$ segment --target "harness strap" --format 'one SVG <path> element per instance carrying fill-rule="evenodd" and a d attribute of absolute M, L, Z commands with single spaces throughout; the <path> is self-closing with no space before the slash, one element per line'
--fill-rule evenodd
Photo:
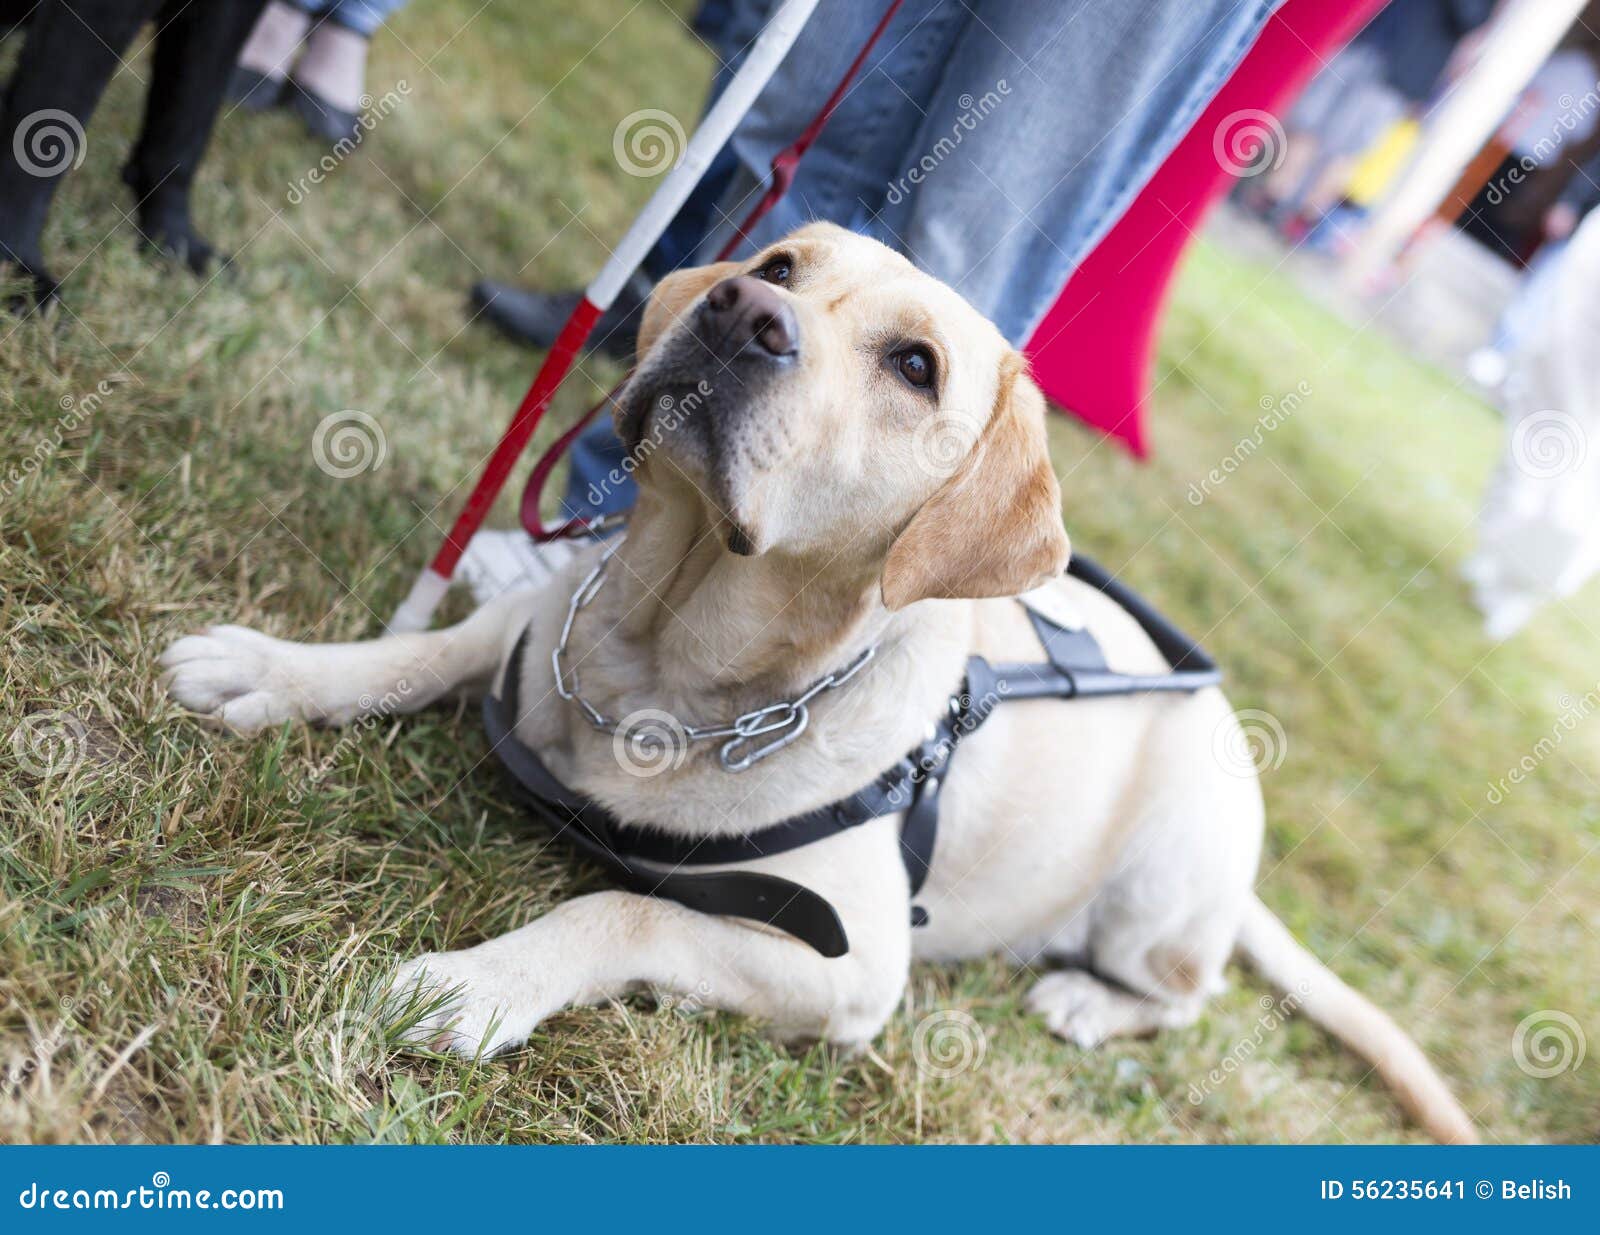
<path fill-rule="evenodd" d="M 849 941 L 839 916 L 825 898 L 800 885 L 770 874 L 733 870 L 688 875 L 683 866 L 730 866 L 779 854 L 829 838 L 887 814 L 902 813 L 900 849 L 913 898 L 926 883 L 937 842 L 939 797 L 956 745 L 986 721 L 996 706 L 1009 699 L 1090 697 L 1166 691 L 1194 691 L 1221 681 L 1217 667 L 1194 642 L 1092 560 L 1075 554 L 1068 572 L 1100 589 L 1133 616 L 1174 668 L 1166 675 L 1126 675 L 1110 670 L 1097 643 L 1087 629 L 1071 630 L 1024 605 L 1049 659 L 1043 662 L 993 666 L 981 656 L 968 658 L 963 680 L 920 744 L 863 788 L 832 803 L 740 836 L 694 838 L 622 823 L 599 804 L 564 785 L 515 734 L 529 627 L 521 634 L 508 660 L 501 693 L 484 698 L 484 717 L 491 744 L 533 813 L 634 891 L 675 900 L 703 913 L 752 919 L 788 933 L 830 958 L 846 954 Z M 913 905 L 912 925 L 926 925 L 927 912 Z"/>

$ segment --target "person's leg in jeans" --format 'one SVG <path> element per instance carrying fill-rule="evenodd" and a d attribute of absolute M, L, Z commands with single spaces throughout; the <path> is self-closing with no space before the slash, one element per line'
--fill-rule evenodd
<path fill-rule="evenodd" d="M 752 252 L 811 220 L 824 219 L 876 236 L 961 292 L 1019 345 L 1051 305 L 1072 270 L 1116 221 L 1236 66 L 1276 5 L 1275 0 L 1031 0 L 970 5 L 959 0 L 907 0 L 867 62 L 855 85 L 801 165 L 793 187 L 756 229 L 744 251 Z M 771 158 L 804 128 L 862 46 L 883 11 L 878 4 L 825 0 L 728 146 L 739 165 L 720 212 L 738 220 L 762 189 Z M 615 466 L 620 446 L 603 440 L 610 426 L 597 421 L 574 460 L 566 498 L 571 513 L 590 514 L 589 488 Z M 625 508 L 634 495 L 607 488 L 608 509 Z M 703 243 L 698 260 L 708 260 L 723 240 L 721 228 Z"/>
<path fill-rule="evenodd" d="M 598 322 L 585 347 L 620 360 L 630 359 L 645 299 L 653 283 L 692 259 L 708 234 L 720 223 L 719 206 L 739 162 L 726 147 L 714 157 L 696 187 L 643 262 L 640 273 L 625 287 L 610 310 Z M 473 317 L 479 316 L 515 341 L 537 348 L 549 347 L 583 295 L 579 289 L 548 292 L 493 280 L 481 280 L 472 287 L 469 299 Z M 708 109 L 736 70 L 746 49 L 760 33 L 774 0 L 705 0 L 695 17 L 694 28 L 715 55 L 719 65 L 705 104 Z"/>
<path fill-rule="evenodd" d="M 1022 0 L 969 6 L 958 0 L 908 0 L 862 77 L 800 168 L 794 187 L 752 236 L 752 247 L 763 246 L 811 218 L 824 218 L 877 236 L 956 288 L 1019 344 L 1052 303 L 1072 270 L 1116 221 L 1236 66 L 1276 5 L 1275 0 Z M 877 16 L 876 6 L 825 3 L 731 143 L 742 165 L 731 193 L 748 196 L 761 181 L 772 153 L 791 140 L 864 40 Z"/>

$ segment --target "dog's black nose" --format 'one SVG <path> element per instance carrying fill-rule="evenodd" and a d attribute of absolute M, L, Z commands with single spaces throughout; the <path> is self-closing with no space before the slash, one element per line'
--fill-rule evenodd
<path fill-rule="evenodd" d="M 798 326 L 792 308 L 772 285 L 750 275 L 739 275 L 720 281 L 706 295 L 702 309 L 706 320 L 708 340 L 716 350 L 728 356 L 736 354 L 752 341 L 763 352 L 773 357 L 792 356 L 798 351 Z"/>

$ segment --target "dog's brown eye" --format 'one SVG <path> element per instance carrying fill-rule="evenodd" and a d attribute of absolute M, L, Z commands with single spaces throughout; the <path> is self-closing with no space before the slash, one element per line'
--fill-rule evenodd
<path fill-rule="evenodd" d="M 792 260 L 786 255 L 779 255 L 770 259 L 755 272 L 757 278 L 767 282 L 782 285 L 788 282 L 792 273 Z"/>
<path fill-rule="evenodd" d="M 915 388 L 926 388 L 931 384 L 934 374 L 934 361 L 928 349 L 919 346 L 904 349 L 896 353 L 892 359 L 897 370 L 903 379 Z"/>

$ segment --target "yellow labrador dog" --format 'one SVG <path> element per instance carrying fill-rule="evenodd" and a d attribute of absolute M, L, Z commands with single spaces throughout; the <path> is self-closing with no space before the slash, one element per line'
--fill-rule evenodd
<path fill-rule="evenodd" d="M 691 838 L 742 835 L 855 793 L 922 740 L 974 653 L 996 662 L 1040 661 L 1039 641 L 1016 595 L 1085 623 L 1114 668 L 1159 673 L 1168 667 L 1138 622 L 1099 591 L 1062 575 L 1070 554 L 1045 438 L 1043 402 L 1021 358 L 965 300 L 877 242 L 815 224 L 750 260 L 675 273 L 657 287 L 639 334 L 640 365 L 619 399 L 615 421 L 637 464 L 640 501 L 601 586 L 569 620 L 569 601 L 602 550 L 587 546 L 559 585 L 506 594 L 449 629 L 314 647 L 227 625 L 176 642 L 163 657 L 169 691 L 181 703 L 245 733 L 290 720 L 347 723 L 385 699 L 411 710 L 461 690 L 499 690 L 510 650 L 526 633 L 516 734 L 564 782 L 620 818 Z M 954 960 L 999 951 L 1066 962 L 1035 984 L 1027 1003 L 1053 1031 L 1081 1045 L 1192 1024 L 1235 951 L 1377 1069 L 1428 1132 L 1445 1142 L 1473 1140 L 1472 1125 L 1417 1047 L 1393 1022 L 1300 947 L 1252 892 L 1264 823 L 1259 785 L 1213 754 L 1237 725 L 1220 689 L 1187 693 L 1007 704 L 961 744 L 945 776 L 936 856 L 918 900 L 929 920 L 915 929 L 895 814 L 750 864 L 825 896 L 848 931 L 849 952 L 833 959 L 764 924 L 698 913 L 672 900 L 614 890 L 581 897 L 502 937 L 404 964 L 394 988 L 450 991 L 448 1002 L 421 1028 L 427 1039 L 466 1055 L 514 1047 L 555 1011 L 652 987 L 767 1020 L 783 1036 L 867 1044 L 901 1002 L 911 959 Z M 706 742 L 642 776 L 575 697 L 611 718 L 664 714 L 690 725 L 739 715 L 797 694 L 873 646 L 874 659 L 848 682 L 811 700 L 809 727 L 747 773 L 730 775 Z M 559 643 L 569 676 L 558 692 L 550 660 Z"/>

